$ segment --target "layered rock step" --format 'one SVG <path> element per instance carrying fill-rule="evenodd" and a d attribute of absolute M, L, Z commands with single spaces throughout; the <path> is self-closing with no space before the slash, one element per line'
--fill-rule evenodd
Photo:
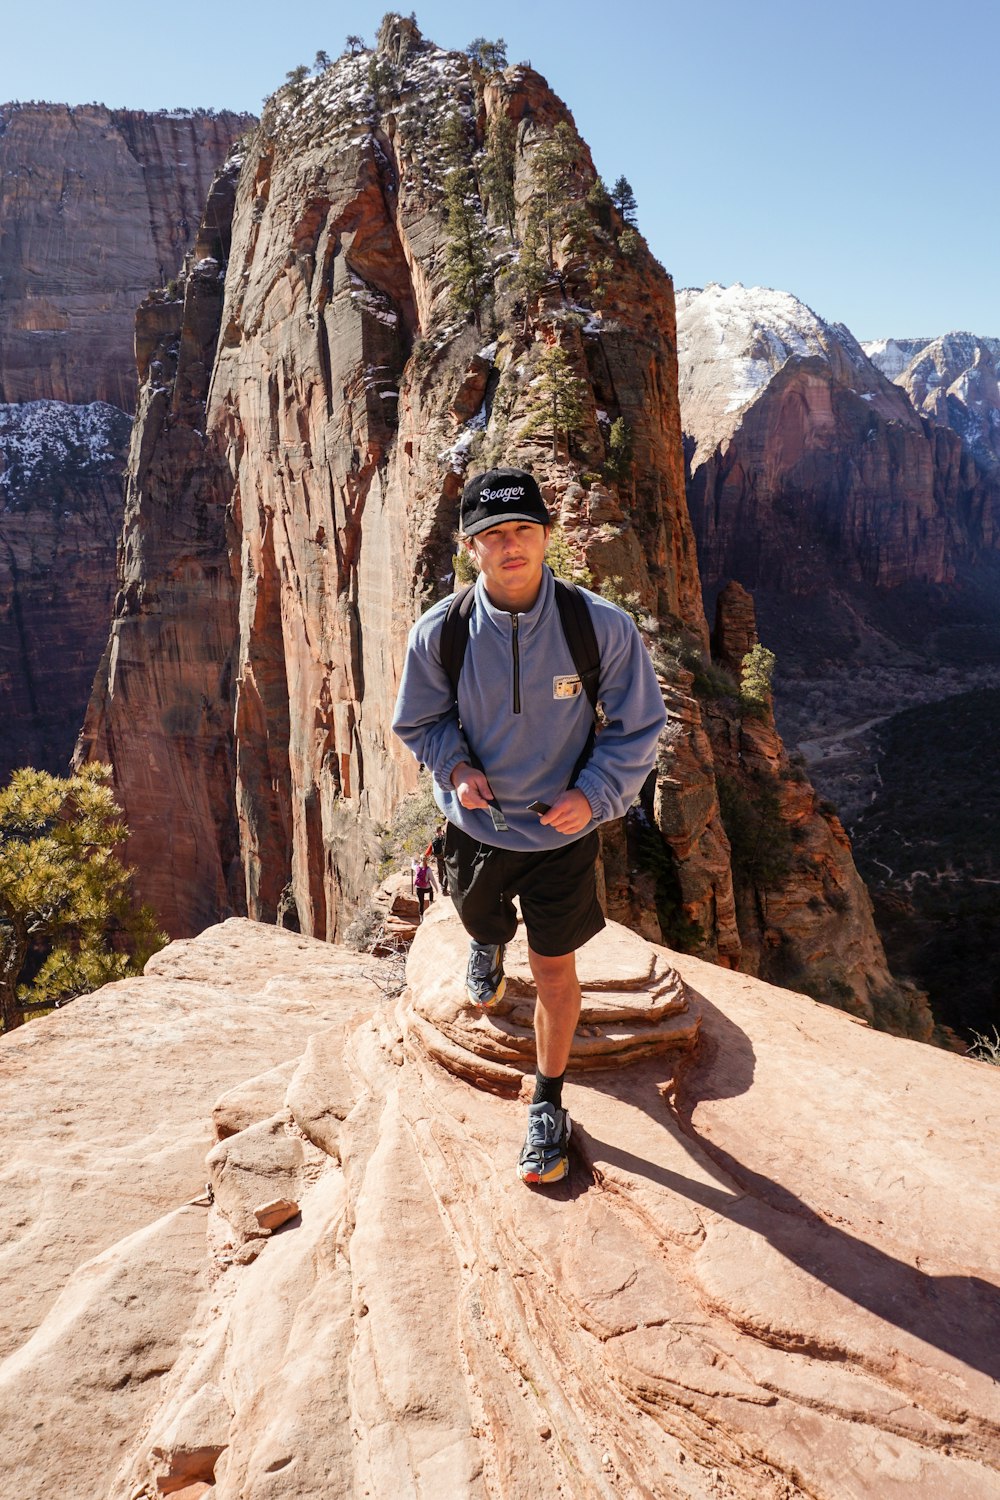
<path fill-rule="evenodd" d="M 503 1093 L 518 1093 L 524 1073 L 535 1069 L 533 1022 L 536 988 L 529 965 L 527 939 L 521 930 L 507 947 L 504 962 L 507 983 L 504 997 L 487 1011 L 471 1005 L 464 985 L 470 940 L 449 905 L 427 916 L 434 925 L 433 940 L 414 949 L 408 967 L 410 990 L 404 1022 L 409 1042 L 445 1069 L 481 1087 Z M 698 1037 L 699 1017 L 689 1011 L 686 987 L 665 954 L 619 924 L 610 923 L 605 931 L 577 952 L 577 969 L 582 995 L 581 1014 L 568 1063 L 570 1072 L 615 1068 L 677 1049 L 690 1050 Z"/>

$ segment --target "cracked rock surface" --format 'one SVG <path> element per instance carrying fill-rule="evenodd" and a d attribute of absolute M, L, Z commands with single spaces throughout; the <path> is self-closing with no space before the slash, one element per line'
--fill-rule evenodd
<path fill-rule="evenodd" d="M 404 993 L 387 998 L 369 960 L 305 937 L 235 919 L 157 954 L 146 977 L 111 986 L 0 1041 L 7 1129 L 0 1173 L 8 1226 L 0 1256 L 7 1286 L 0 1372 L 0 1464 L 8 1494 L 132 1500 L 166 1494 L 256 1500 L 373 1496 L 753 1497 L 822 1500 L 985 1500 L 1000 1493 L 998 1192 L 992 1168 L 1000 1079 L 989 1066 L 883 1035 L 806 998 L 650 945 L 613 924 L 580 953 L 584 1009 L 565 1094 L 574 1123 L 570 1178 L 551 1190 L 529 1190 L 515 1178 L 530 1070 L 530 974 L 516 943 L 510 948 L 510 990 L 500 1011 L 478 1016 L 463 1003 L 465 936 L 444 901 L 417 931 Z"/>

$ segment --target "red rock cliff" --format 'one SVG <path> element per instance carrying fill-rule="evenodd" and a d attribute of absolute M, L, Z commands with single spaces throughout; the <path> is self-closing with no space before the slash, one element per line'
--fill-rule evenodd
<path fill-rule="evenodd" d="M 136 380 L 132 343 L 135 308 L 148 291 L 175 276 L 201 215 L 211 179 L 235 138 L 254 121 L 235 113 L 111 111 L 101 106 L 17 105 L 0 105 L 0 351 L 0 403 L 50 399 L 73 403 L 104 401 L 130 412 L 135 408 Z"/>
<path fill-rule="evenodd" d="M 522 68 L 478 86 L 466 58 L 433 48 L 404 22 L 384 35 L 378 56 L 342 59 L 295 103 L 288 89 L 277 97 L 250 143 L 237 188 L 215 364 L 206 404 L 198 395 L 185 418 L 191 463 L 202 474 L 221 464 L 228 490 L 210 503 L 230 506 L 232 533 L 208 528 L 214 578 L 235 578 L 237 627 L 229 640 L 236 807 L 249 913 L 273 918 L 280 892 L 290 882 L 304 929 L 333 936 L 345 906 L 370 888 L 374 836 L 416 774 L 388 729 L 408 625 L 424 603 L 448 588 L 457 497 L 471 440 L 509 458 L 532 461 L 577 550 L 599 576 L 620 573 L 658 614 L 688 621 L 696 639 L 707 640 L 683 488 L 670 283 L 643 247 L 629 260 L 603 230 L 616 269 L 605 304 L 588 321 L 573 305 L 585 289 L 585 259 L 559 234 L 556 274 L 528 312 L 512 288 L 497 286 L 494 339 L 454 315 L 445 268 L 447 242 L 440 138 L 449 113 L 461 110 L 481 136 L 496 114 L 514 120 L 518 142 L 511 165 L 519 223 L 532 196 L 532 153 L 569 114 L 536 74 Z M 193 692 L 182 680 L 189 633 L 204 631 L 223 648 L 229 603 L 213 590 L 196 616 L 191 598 L 167 590 L 188 565 L 183 506 L 161 513 L 143 500 L 147 481 L 183 491 L 188 470 L 161 446 L 184 405 L 173 388 L 166 427 L 143 410 L 134 440 L 122 592 L 108 662 L 119 660 L 124 641 L 147 642 L 140 657 L 130 658 L 129 678 L 164 727 Z M 204 924 L 203 905 L 184 860 L 163 858 L 175 783 L 140 772 L 142 733 L 132 700 L 108 672 L 98 684 L 85 743 L 112 756 L 134 831 L 133 857 L 154 877 L 162 918 L 177 932 Z M 561 344 L 587 393 L 576 453 L 552 458 L 549 434 L 521 435 L 533 402 L 530 385 L 543 350 Z M 201 245 L 190 263 L 176 377 L 193 394 L 211 365 L 210 336 L 190 326 L 192 289 L 221 267 L 200 265 Z M 604 460 L 607 426 L 621 414 L 633 431 L 634 478 L 615 487 L 577 477 Z M 578 143 L 573 189 L 582 199 L 596 178 L 586 148 Z M 377 105 L 367 82 L 372 61 L 391 73 L 391 96 Z M 148 390 L 173 376 L 157 357 Z M 179 662 L 175 683 L 164 682 L 163 659 Z M 189 741 L 174 741 L 173 759 L 184 762 Z M 695 855 L 704 830 L 686 830 Z"/>
<path fill-rule="evenodd" d="M 51 105 L 0 105 L 0 696 L 0 779 L 25 762 L 62 772 L 69 759 L 104 643 L 115 586 L 115 551 L 122 520 L 122 479 L 137 388 L 134 348 L 135 307 L 150 288 L 176 276 L 200 218 L 209 183 L 235 135 L 251 123 L 249 117 L 201 112 L 153 113 Z"/>
<path fill-rule="evenodd" d="M 683 422 L 690 458 L 688 493 L 704 585 L 710 589 L 729 577 L 788 595 L 826 589 L 832 576 L 883 589 L 907 582 L 944 585 L 953 579 L 956 562 L 992 540 L 992 511 L 975 489 L 957 432 L 922 421 L 903 391 L 880 373 L 846 329 L 828 325 L 789 294 L 735 285 L 680 293 L 680 355 Z"/>

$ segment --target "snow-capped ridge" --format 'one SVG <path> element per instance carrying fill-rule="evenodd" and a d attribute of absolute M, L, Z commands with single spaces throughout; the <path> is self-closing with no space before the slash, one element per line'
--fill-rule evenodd
<path fill-rule="evenodd" d="M 748 288 L 738 281 L 727 288 L 712 282 L 702 289 L 684 289 L 676 294 L 681 408 L 685 431 L 697 438 L 696 463 L 737 426 L 741 416 L 789 360 L 816 358 L 830 365 L 839 380 L 875 400 L 892 390 L 872 365 L 860 343 L 843 323 L 827 323 L 809 306 L 789 292 L 758 286 Z M 892 408 L 900 406 L 898 398 L 888 397 Z"/>

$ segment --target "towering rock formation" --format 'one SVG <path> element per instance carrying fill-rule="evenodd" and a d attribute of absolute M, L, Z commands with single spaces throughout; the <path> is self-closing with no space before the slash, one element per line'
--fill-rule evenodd
<path fill-rule="evenodd" d="M 672 286 L 643 244 L 625 237 L 564 106 L 527 66 L 485 77 L 463 56 L 434 48 L 409 20 L 387 17 L 375 53 L 342 58 L 320 76 L 284 87 L 268 105 L 241 161 L 219 180 L 185 273 L 182 320 L 157 300 L 141 314 L 139 344 L 151 357 L 133 444 L 118 603 L 105 664 L 97 680 L 80 752 L 112 760 L 146 894 L 172 933 L 197 931 L 221 902 L 266 921 L 291 897 L 304 932 L 335 938 L 374 882 L 378 834 L 417 774 L 388 729 L 409 625 L 421 608 L 450 589 L 456 501 L 469 463 L 530 462 L 561 524 L 571 564 L 618 590 L 646 620 L 674 717 L 652 794 L 631 832 L 609 831 L 605 850 L 611 911 L 634 916 L 637 859 L 661 889 L 658 907 L 709 956 L 737 965 L 741 954 L 727 841 L 691 661 L 704 662 L 709 641 L 683 484 Z M 466 254 L 486 259 L 494 292 L 467 317 L 456 311 L 455 282 L 470 286 L 448 227 L 447 174 L 468 171 Z M 568 433 L 552 421 L 552 382 L 562 380 L 580 406 Z M 561 177 L 546 220 L 538 182 L 542 163 Z M 644 929 L 659 936 L 660 917 L 647 911 Z"/>
<path fill-rule="evenodd" d="M 253 119 L 232 113 L 111 111 L 99 106 L 1 105 L 0 110 L 0 701 L 0 777 L 26 762 L 61 771 L 69 758 L 106 635 L 115 582 L 115 546 L 121 523 L 121 481 L 137 387 L 134 347 L 135 307 L 150 289 L 175 277 L 201 215 L 209 184 L 232 141 Z"/>

